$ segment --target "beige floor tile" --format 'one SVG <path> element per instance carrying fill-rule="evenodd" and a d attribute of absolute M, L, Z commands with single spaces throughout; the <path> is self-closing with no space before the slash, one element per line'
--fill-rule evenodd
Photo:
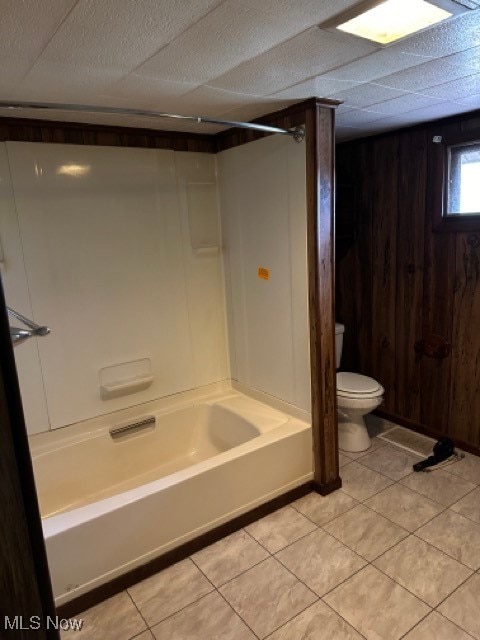
<path fill-rule="evenodd" d="M 398 480 L 412 473 L 413 473 L 413 464 L 421 460 L 422 458 L 414 455 L 402 449 L 387 445 L 365 456 L 360 459 L 361 464 L 394 480 Z"/>
<path fill-rule="evenodd" d="M 408 532 L 365 506 L 361 504 L 323 527 L 328 532 L 358 554 L 370 562 L 399 542 L 407 536 Z"/>
<path fill-rule="evenodd" d="M 464 564 L 472 569 L 477 570 L 480 566 L 480 525 L 469 520 L 460 515 L 449 510 L 447 510 L 425 525 L 416 532 L 416 535 Z"/>
<path fill-rule="evenodd" d="M 150 627 L 195 601 L 213 590 L 212 586 L 201 572 L 190 559 L 186 559 L 135 585 L 128 590 L 132 598 Z"/>
<path fill-rule="evenodd" d="M 471 640 L 471 636 L 445 618 L 441 615 L 434 611 L 430 614 L 405 636 L 403 640 Z"/>
<path fill-rule="evenodd" d="M 294 502 L 293 506 L 312 521 L 321 526 L 357 505 L 358 502 L 340 490 L 326 496 L 321 496 L 314 492 L 309 494 Z"/>
<path fill-rule="evenodd" d="M 356 452 L 349 452 L 341 450 L 340 453 L 354 460 L 358 459 L 386 445 L 385 442 L 375 437 L 373 437 L 371 441 L 371 445 L 369 449 L 365 451 L 354 453 Z"/>
<path fill-rule="evenodd" d="M 480 616 L 479 612 L 480 602 L 480 575 L 477 574 L 472 577 L 456 591 L 438 608 L 439 612 L 478 640 L 480 640 Z"/>
<path fill-rule="evenodd" d="M 367 562 L 323 530 L 317 530 L 281 551 L 276 556 L 288 569 L 311 589 L 320 596 L 323 595 L 364 566 Z"/>
<path fill-rule="evenodd" d="M 477 489 L 467 495 L 459 501 L 451 506 L 450 509 L 480 524 L 480 488 Z"/>
<path fill-rule="evenodd" d="M 316 525 L 292 507 L 288 506 L 267 516 L 247 527 L 246 531 L 271 553 L 275 553 L 281 549 L 302 537 L 308 533 L 316 529 Z"/>
<path fill-rule="evenodd" d="M 362 637 L 347 623 L 323 602 L 319 601 L 294 618 L 285 625 L 268 637 L 268 640 L 362 640 Z"/>
<path fill-rule="evenodd" d="M 156 640 L 254 640 L 255 636 L 228 604 L 219 593 L 215 592 L 208 595 L 152 628 Z"/>
<path fill-rule="evenodd" d="M 390 430 L 393 428 L 398 427 L 398 425 L 384 418 L 377 416 L 373 414 L 369 414 L 365 416 L 365 420 L 369 434 L 373 438 L 380 434 Z"/>
<path fill-rule="evenodd" d="M 401 484 L 445 506 L 449 506 L 457 501 L 475 488 L 475 485 L 458 477 L 440 470 L 427 473 L 414 473 L 400 480 Z"/>
<path fill-rule="evenodd" d="M 429 613 L 430 608 L 399 585 L 372 566 L 369 565 L 324 597 L 325 601 L 368 640 L 398 640 L 425 616 Z"/>
<path fill-rule="evenodd" d="M 353 460 L 340 452 L 339 455 L 339 464 L 340 468 L 348 464 Z"/>
<path fill-rule="evenodd" d="M 445 470 L 477 485 L 480 485 L 480 457 L 465 452 L 465 458 L 462 460 L 447 467 Z"/>
<path fill-rule="evenodd" d="M 356 462 L 343 467 L 341 475 L 342 479 L 342 490 L 349 495 L 357 500 L 362 501 L 378 493 L 393 483 L 390 479 Z"/>
<path fill-rule="evenodd" d="M 83 619 L 83 625 L 80 631 L 73 630 L 61 632 L 62 640 L 128 640 L 144 631 L 147 627 L 131 599 L 125 591 L 74 617 L 78 619 Z"/>
<path fill-rule="evenodd" d="M 316 599 L 315 595 L 289 572 L 274 558 L 270 558 L 259 564 L 220 588 L 221 593 L 258 637 L 264 638 L 289 620 L 312 604 Z"/>
<path fill-rule="evenodd" d="M 192 559 L 213 584 L 218 587 L 268 557 L 269 555 L 249 534 L 241 530 L 232 534 L 210 546 L 192 555 Z"/>
<path fill-rule="evenodd" d="M 400 484 L 394 484 L 380 493 L 365 501 L 365 505 L 391 520 L 409 531 L 413 532 L 444 510 L 443 506 L 407 488 Z"/>
<path fill-rule="evenodd" d="M 137 636 L 135 636 L 133 640 L 155 640 L 153 634 L 150 630 L 148 630 Z"/>
<path fill-rule="evenodd" d="M 373 563 L 379 569 L 430 606 L 435 607 L 449 595 L 472 574 L 471 570 L 432 546 L 414 536 L 410 536 L 388 551 Z"/>

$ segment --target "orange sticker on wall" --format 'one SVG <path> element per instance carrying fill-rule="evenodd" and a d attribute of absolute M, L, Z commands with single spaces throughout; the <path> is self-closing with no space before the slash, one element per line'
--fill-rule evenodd
<path fill-rule="evenodd" d="M 269 271 L 270 270 L 265 268 L 259 267 L 258 270 L 258 277 L 265 280 L 269 280 L 270 275 Z"/>

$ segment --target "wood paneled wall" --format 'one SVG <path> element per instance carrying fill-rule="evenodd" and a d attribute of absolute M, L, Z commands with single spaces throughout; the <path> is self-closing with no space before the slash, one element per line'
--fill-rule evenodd
<path fill-rule="evenodd" d="M 480 132 L 480 111 L 466 116 L 342 144 L 337 149 L 337 320 L 346 325 L 342 368 L 372 375 L 386 388 L 384 411 L 397 421 L 435 436 L 449 435 L 460 445 L 480 453 L 480 232 L 458 233 L 441 233 L 432 231 L 434 210 L 442 191 L 437 178 L 437 163 L 441 161 L 439 146 L 433 143 L 433 135 L 447 136 L 465 131 Z M 451 345 L 451 352 L 446 358 L 438 359 L 416 354 L 414 344 L 433 335 L 444 337 Z"/>
<path fill-rule="evenodd" d="M 177 151 L 186 151 L 212 153 L 216 152 L 216 136 L 201 134 L 121 127 L 43 120 L 37 120 L 21 118 L 1 118 L 0 120 L 0 141 L 19 141 L 104 146 L 136 147 L 147 148 L 167 149 Z"/>

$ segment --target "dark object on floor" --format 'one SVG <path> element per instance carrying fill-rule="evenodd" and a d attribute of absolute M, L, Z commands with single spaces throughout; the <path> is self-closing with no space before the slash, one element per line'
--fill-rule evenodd
<path fill-rule="evenodd" d="M 436 465 L 444 461 L 453 456 L 455 452 L 454 448 L 454 444 L 452 440 L 446 437 L 439 440 L 433 447 L 433 455 L 424 460 L 413 465 L 414 471 L 419 472 L 424 470 L 428 467 Z"/>

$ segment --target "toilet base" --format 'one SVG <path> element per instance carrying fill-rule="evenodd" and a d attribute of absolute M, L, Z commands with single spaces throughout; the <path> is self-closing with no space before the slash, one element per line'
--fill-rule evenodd
<path fill-rule="evenodd" d="M 360 452 L 368 450 L 371 445 L 371 440 L 367 430 L 366 424 L 362 415 L 359 415 L 354 418 L 350 416 L 346 420 L 339 416 L 339 449 L 348 452 Z"/>

